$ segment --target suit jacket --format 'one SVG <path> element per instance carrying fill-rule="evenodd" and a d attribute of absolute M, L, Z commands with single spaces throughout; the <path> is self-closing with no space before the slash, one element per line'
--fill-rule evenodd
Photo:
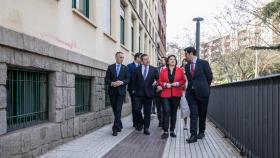
<path fill-rule="evenodd" d="M 136 68 L 136 64 L 133 62 L 127 65 L 130 77 L 130 82 L 129 82 L 127 90 L 130 92 L 132 92 L 132 80 L 133 74 Z"/>
<path fill-rule="evenodd" d="M 184 86 L 186 81 L 184 73 L 182 69 L 183 68 L 176 67 L 175 72 L 174 81 L 172 82 L 178 82 L 179 84 L 179 86 L 177 87 L 165 88 L 164 85 L 166 83 L 170 83 L 168 75 L 168 68 L 165 68 L 161 71 L 159 79 L 159 84 L 163 89 L 161 93 L 161 97 L 164 98 L 177 97 L 181 97 L 182 95 L 183 90 L 183 86 Z"/>
<path fill-rule="evenodd" d="M 185 71 L 188 81 L 188 85 L 186 91 L 187 91 L 186 95 L 188 95 L 193 88 L 197 96 L 202 97 L 209 97 L 210 95 L 210 87 L 213 77 L 211 69 L 209 63 L 205 60 L 197 59 L 195 67 L 194 77 L 192 77 L 190 70 L 190 63 L 186 64 L 185 67 Z"/>
<path fill-rule="evenodd" d="M 129 82 L 130 77 L 129 76 L 128 68 L 124 65 L 121 65 L 120 72 L 119 71 L 119 75 L 117 78 L 116 65 L 117 64 L 111 64 L 113 65 L 109 65 L 107 71 L 106 70 L 105 82 L 108 86 L 109 85 L 108 91 L 110 95 L 125 95 L 126 93 L 126 86 Z M 116 81 L 119 80 L 123 82 L 123 85 L 119 86 L 120 87 L 115 87 L 111 86 L 111 83 Z"/>
<path fill-rule="evenodd" d="M 132 80 L 133 92 L 134 92 L 136 96 L 142 97 L 144 96 L 149 97 L 151 98 L 155 96 L 155 91 L 153 86 L 151 85 L 155 82 L 154 81 L 158 80 L 158 72 L 156 68 L 150 65 L 149 68 L 148 73 L 145 81 L 142 74 L 142 66 L 137 67 L 134 72 Z"/>

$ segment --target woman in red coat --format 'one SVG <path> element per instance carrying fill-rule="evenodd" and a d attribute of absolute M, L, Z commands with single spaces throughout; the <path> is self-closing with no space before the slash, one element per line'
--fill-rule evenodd
<path fill-rule="evenodd" d="M 176 55 L 171 55 L 167 57 L 166 68 L 161 71 L 159 79 L 159 84 L 162 88 L 163 89 L 161 95 L 161 96 L 163 100 L 163 128 L 164 132 L 161 137 L 164 139 L 168 138 L 169 134 L 168 135 L 169 123 L 170 121 L 170 136 L 172 137 L 176 137 L 176 135 L 174 132 L 175 127 L 176 123 L 177 110 L 180 104 L 180 100 L 182 95 L 182 88 L 185 84 L 186 81 L 184 72 L 181 68 L 177 67 L 177 60 L 175 56 Z"/>

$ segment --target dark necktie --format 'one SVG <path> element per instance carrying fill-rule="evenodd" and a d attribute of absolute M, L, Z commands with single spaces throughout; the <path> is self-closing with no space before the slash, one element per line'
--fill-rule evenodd
<path fill-rule="evenodd" d="M 195 67 L 193 66 L 195 66 L 193 62 L 191 64 L 191 73 L 192 77 L 194 77 Z"/>

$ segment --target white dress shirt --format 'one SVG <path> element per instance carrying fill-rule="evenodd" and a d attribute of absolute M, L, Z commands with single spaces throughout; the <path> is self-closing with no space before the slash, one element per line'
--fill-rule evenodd
<path fill-rule="evenodd" d="M 138 67 L 140 65 L 138 63 L 134 62 L 135 66 Z"/>
<path fill-rule="evenodd" d="M 197 63 L 197 57 L 195 55 L 192 62 L 193 62 L 193 66 L 195 67 L 193 67 L 195 71 L 196 61 Z M 190 70 L 191 72 L 192 63 L 190 65 Z"/>

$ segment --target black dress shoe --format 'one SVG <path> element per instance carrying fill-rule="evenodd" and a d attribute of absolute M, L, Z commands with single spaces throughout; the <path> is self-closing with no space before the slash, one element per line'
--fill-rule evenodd
<path fill-rule="evenodd" d="M 137 131 L 142 131 L 143 127 L 143 125 L 137 125 L 136 128 Z"/>
<path fill-rule="evenodd" d="M 139 125 L 136 125 L 135 128 L 138 132 L 139 130 Z"/>
<path fill-rule="evenodd" d="M 145 129 L 143 133 L 146 135 L 150 135 L 150 133 L 148 129 Z"/>
<path fill-rule="evenodd" d="M 169 137 L 168 132 L 164 132 L 161 136 L 162 139 L 167 139 Z"/>
<path fill-rule="evenodd" d="M 111 135 L 116 136 L 118 135 L 117 131 L 113 131 L 113 134 Z"/>
<path fill-rule="evenodd" d="M 203 133 L 199 133 L 197 137 L 197 139 L 203 139 L 205 136 L 205 134 Z"/>
<path fill-rule="evenodd" d="M 191 135 L 189 139 L 187 139 L 188 144 L 189 143 L 192 143 L 197 142 L 197 136 L 195 135 Z"/>
<path fill-rule="evenodd" d="M 162 127 L 162 123 L 160 122 L 158 126 L 158 127 Z"/>
<path fill-rule="evenodd" d="M 118 129 L 117 132 L 121 132 L 122 130 L 123 129 Z"/>
<path fill-rule="evenodd" d="M 175 136 L 176 138 L 176 135 L 173 130 L 172 132 L 171 130 L 170 135 L 170 136 L 174 138 Z"/>

